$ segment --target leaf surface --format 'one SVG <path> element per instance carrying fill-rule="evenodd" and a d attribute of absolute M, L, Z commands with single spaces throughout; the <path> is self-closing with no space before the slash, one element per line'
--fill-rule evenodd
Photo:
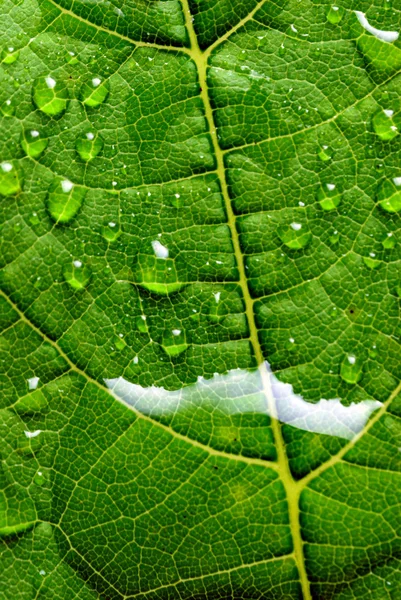
<path fill-rule="evenodd" d="M 309 600 L 394 599 L 401 596 L 400 494 L 401 490 L 400 302 L 401 122 L 401 14 L 395 2 L 370 1 L 331 3 L 218 0 L 127 0 L 123 3 L 58 0 L 6 0 L 2 7 L 0 178 L 2 260 L 0 301 L 2 365 L 0 506 L 1 584 L 7 599 L 244 599 Z"/>

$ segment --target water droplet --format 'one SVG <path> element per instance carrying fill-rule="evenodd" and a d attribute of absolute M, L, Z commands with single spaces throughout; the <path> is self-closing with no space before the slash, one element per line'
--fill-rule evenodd
<path fill-rule="evenodd" d="M 381 110 L 375 114 L 372 121 L 374 130 L 377 135 L 381 139 L 385 141 L 389 141 L 395 138 L 398 134 L 398 129 L 393 119 L 394 112 L 391 110 Z"/>
<path fill-rule="evenodd" d="M 5 162 L 0 163 L 0 195 L 9 196 L 13 195 L 17 193 L 21 190 L 21 181 L 18 173 L 16 168 L 13 163 L 8 161 L 3 161 Z"/>
<path fill-rule="evenodd" d="M 89 267 L 83 265 L 81 261 L 75 260 L 70 264 L 66 265 L 63 270 L 63 274 L 66 281 L 70 286 L 76 290 L 81 290 L 85 288 L 89 282 L 91 277 L 91 272 Z"/>
<path fill-rule="evenodd" d="M 54 221 L 58 223 L 68 223 L 78 212 L 83 202 L 86 193 L 86 189 L 80 186 L 77 186 L 68 180 L 64 179 L 65 180 L 57 180 L 50 186 L 47 202 L 47 207 L 50 214 Z"/>
<path fill-rule="evenodd" d="M 64 82 L 57 81 L 51 76 L 37 78 L 33 86 L 33 99 L 38 109 L 48 115 L 55 116 L 61 114 L 67 107 L 69 96 L 68 89 Z"/>
<path fill-rule="evenodd" d="M 80 98 L 84 104 L 90 107 L 95 107 L 99 105 L 104 102 L 109 92 L 109 85 L 107 81 L 103 82 L 99 77 L 95 77 L 90 80 L 82 85 L 80 93 Z"/>
<path fill-rule="evenodd" d="M 309 230 L 305 226 L 300 223 L 294 222 L 288 225 L 282 225 L 278 227 L 278 234 L 281 240 L 288 248 L 295 249 L 299 249 L 303 248 L 311 242 L 312 236 Z"/>
<path fill-rule="evenodd" d="M 369 348 L 368 353 L 370 358 L 376 358 L 378 354 L 377 347 L 376 343 L 373 343 L 371 347 Z"/>
<path fill-rule="evenodd" d="M 382 244 L 383 248 L 387 249 L 391 249 L 395 247 L 396 241 L 394 236 L 392 232 L 388 232 L 390 233 L 387 233 L 382 242 Z"/>
<path fill-rule="evenodd" d="M 122 351 L 126 346 L 127 345 L 124 339 L 123 338 L 122 334 L 118 335 L 116 335 L 113 340 L 113 344 L 115 348 L 119 351 Z"/>
<path fill-rule="evenodd" d="M 335 184 L 328 183 L 322 185 L 319 190 L 317 194 L 317 198 L 319 203 L 323 210 L 328 211 L 335 210 L 341 202 L 341 194 Z"/>
<path fill-rule="evenodd" d="M 148 328 L 145 315 L 142 315 L 136 319 L 136 324 L 137 328 L 140 333 L 148 333 Z"/>
<path fill-rule="evenodd" d="M 19 50 L 15 50 L 15 48 L 11 46 L 8 47 L 3 49 L 2 53 L 1 54 L 1 62 L 4 64 L 8 65 L 13 63 L 18 59 L 19 55 Z"/>
<path fill-rule="evenodd" d="M 334 25 L 339 23 L 342 19 L 345 13 L 345 12 L 344 8 L 334 5 L 332 5 L 329 9 L 326 14 L 327 21 Z"/>
<path fill-rule="evenodd" d="M 318 158 L 319 157 L 321 161 L 326 162 L 330 160 L 331 160 L 331 155 L 330 155 L 328 150 L 328 146 L 324 145 L 320 150 L 318 154 Z"/>
<path fill-rule="evenodd" d="M 73 51 L 67 51 L 66 56 L 66 62 L 71 65 L 74 65 L 79 63 L 79 61 L 77 57 Z"/>
<path fill-rule="evenodd" d="M 210 322 L 215 323 L 221 322 L 227 315 L 230 311 L 227 302 L 226 293 L 218 291 L 220 292 L 213 293 L 211 298 L 208 303 L 208 308 L 207 317 Z"/>
<path fill-rule="evenodd" d="M 362 360 L 358 359 L 353 355 L 347 355 L 344 359 L 341 365 L 340 374 L 342 379 L 347 383 L 351 384 L 355 384 L 361 379 L 362 373 Z"/>
<path fill-rule="evenodd" d="M 172 357 L 177 356 L 186 350 L 188 347 L 186 340 L 185 332 L 179 328 L 175 328 L 173 329 L 169 329 L 164 332 L 162 340 L 162 345 L 163 349 L 168 355 Z"/>
<path fill-rule="evenodd" d="M 369 268 L 373 270 L 379 267 L 381 263 L 380 261 L 375 258 L 376 254 L 372 251 L 369 256 L 363 258 L 365 265 Z"/>
<path fill-rule="evenodd" d="M 21 141 L 21 145 L 26 155 L 34 158 L 38 158 L 42 154 L 46 148 L 48 144 L 48 139 L 42 137 L 39 131 L 35 129 L 29 129 L 24 131 L 22 140 Z"/>
<path fill-rule="evenodd" d="M 172 294 L 180 290 L 185 283 L 179 282 L 174 259 L 170 258 L 163 258 L 153 255 L 139 253 L 137 261 L 137 265 L 135 275 L 135 282 L 142 287 L 155 294 L 166 295 Z"/>
<path fill-rule="evenodd" d="M 117 223 L 113 221 L 108 221 L 102 228 L 102 234 L 105 239 L 109 242 L 113 242 L 118 239 L 121 234 L 121 231 Z"/>
<path fill-rule="evenodd" d="M 340 238 L 340 235 L 338 231 L 336 230 L 329 238 L 329 240 L 330 244 L 335 245 L 339 242 Z"/>
<path fill-rule="evenodd" d="M 182 208 L 184 205 L 185 204 L 184 199 L 181 194 L 177 193 L 174 193 L 170 198 L 170 202 L 173 207 L 178 208 Z"/>
<path fill-rule="evenodd" d="M 78 138 L 75 144 L 76 150 L 80 156 L 84 161 L 89 162 L 99 154 L 103 148 L 103 142 L 100 136 L 96 135 L 98 133 L 88 132 L 82 137 Z"/>
<path fill-rule="evenodd" d="M 11 99 L 7 99 L 4 103 L 3 102 L 0 108 L 1 112 L 4 117 L 10 117 L 14 115 L 15 113 L 15 106 Z"/>
<path fill-rule="evenodd" d="M 398 213 L 401 209 L 401 177 L 397 177 L 390 180 L 384 181 L 378 189 L 377 196 L 377 200 L 381 208 L 387 212 L 392 213 Z"/>
<path fill-rule="evenodd" d="M 39 486 L 41 486 L 45 483 L 45 479 L 44 475 L 42 471 L 38 470 L 33 479 L 34 483 Z"/>

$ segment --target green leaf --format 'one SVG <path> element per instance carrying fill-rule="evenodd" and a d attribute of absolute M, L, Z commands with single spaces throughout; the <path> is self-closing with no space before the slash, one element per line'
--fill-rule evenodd
<path fill-rule="evenodd" d="M 286 600 L 396 600 L 401 597 L 401 363 L 400 358 L 401 208 L 401 14 L 395 0 L 350 2 L 223 0 L 133 0 L 120 3 L 59 0 L 5 0 L 1 53 L 0 203 L 2 252 L 0 305 L 1 347 L 0 587 L 6 600 L 113 598 L 211 600 L 218 598 Z"/>

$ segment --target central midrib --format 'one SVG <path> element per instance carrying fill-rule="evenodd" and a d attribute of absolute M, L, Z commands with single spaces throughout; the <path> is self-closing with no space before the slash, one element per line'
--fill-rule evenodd
<path fill-rule="evenodd" d="M 253 302 L 249 289 L 245 269 L 244 259 L 240 245 L 238 232 L 236 226 L 236 217 L 233 210 L 227 184 L 224 163 L 224 156 L 218 142 L 215 123 L 207 86 L 207 63 L 213 47 L 211 45 L 205 52 L 200 49 L 194 28 L 188 0 L 181 0 L 185 17 L 186 25 L 190 41 L 190 47 L 189 54 L 196 65 L 201 89 L 200 94 L 202 99 L 217 164 L 216 171 L 218 175 L 224 200 L 234 251 L 239 273 L 239 281 L 245 304 L 245 312 L 249 323 L 250 339 L 260 371 L 270 414 L 275 445 L 277 452 L 280 477 L 285 489 L 288 505 L 290 526 L 294 549 L 294 555 L 298 570 L 304 600 L 311 600 L 310 588 L 305 565 L 299 515 L 299 500 L 301 488 L 294 480 L 290 471 L 280 424 L 277 418 L 274 418 L 277 413 L 274 397 L 271 389 L 270 378 L 265 366 L 263 354 L 259 341 L 253 308 Z"/>

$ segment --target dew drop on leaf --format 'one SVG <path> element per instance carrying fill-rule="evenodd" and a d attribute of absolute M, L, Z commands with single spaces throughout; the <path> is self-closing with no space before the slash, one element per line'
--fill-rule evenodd
<path fill-rule="evenodd" d="M 83 202 L 87 190 L 81 186 L 77 186 L 68 180 L 64 179 L 65 180 L 56 180 L 50 187 L 47 199 L 47 207 L 50 214 L 54 221 L 64 224 L 69 223 L 79 210 Z"/>
<path fill-rule="evenodd" d="M 170 201 L 171 205 L 175 208 L 182 208 L 184 205 L 184 199 L 180 193 L 175 193 L 170 197 Z"/>
<path fill-rule="evenodd" d="M 398 213 L 401 209 L 401 177 L 397 177 L 389 180 L 384 181 L 378 188 L 377 196 L 377 200 L 380 207 L 387 212 L 392 213 Z"/>
<path fill-rule="evenodd" d="M 142 287 L 153 293 L 161 295 L 170 295 L 180 290 L 185 283 L 179 282 L 174 259 L 167 257 L 168 249 L 157 240 L 151 244 L 155 254 L 138 253 L 135 275 L 135 282 Z"/>
<path fill-rule="evenodd" d="M 388 232 L 382 241 L 382 244 L 383 248 L 387 249 L 391 249 L 395 247 L 396 241 L 394 236 L 392 232 Z"/>
<path fill-rule="evenodd" d="M 118 351 L 122 351 L 126 346 L 127 345 L 122 335 L 116 335 L 113 340 L 113 345 Z"/>
<path fill-rule="evenodd" d="M 342 379 L 347 383 L 351 384 L 355 384 L 361 379 L 362 373 L 362 362 L 352 354 L 346 356 L 343 361 L 341 365 L 340 374 Z"/>
<path fill-rule="evenodd" d="M 59 115 L 66 110 L 69 98 L 69 94 L 68 89 L 65 83 L 50 76 L 43 76 L 37 79 L 36 79 L 33 85 L 33 100 L 38 109 L 48 115 L 53 116 Z"/>
<path fill-rule="evenodd" d="M 327 161 L 331 160 L 331 155 L 329 152 L 328 146 L 324 144 L 318 153 L 318 155 L 319 159 L 323 162 L 327 162 Z"/>
<path fill-rule="evenodd" d="M 308 245 L 312 238 L 312 234 L 302 223 L 293 222 L 287 225 L 282 225 L 278 227 L 278 234 L 281 240 L 288 248 L 293 249 L 301 249 Z"/>
<path fill-rule="evenodd" d="M 338 189 L 336 185 L 331 183 L 327 183 L 322 185 L 318 191 L 317 196 L 320 205 L 323 210 L 328 211 L 335 210 L 341 202 L 341 194 Z"/>
<path fill-rule="evenodd" d="M 102 236 L 109 242 L 113 242 L 118 239 L 121 234 L 121 231 L 117 223 L 113 221 L 108 221 L 102 228 Z"/>
<path fill-rule="evenodd" d="M 19 50 L 16 50 L 14 47 L 10 46 L 5 48 L 4 48 L 1 54 L 1 63 L 8 65 L 12 64 L 18 59 L 19 55 Z"/>
<path fill-rule="evenodd" d="M 164 331 L 162 341 L 162 348 L 168 355 L 172 357 L 177 356 L 183 353 L 188 347 L 185 333 L 182 329 L 178 328 L 168 329 Z"/>
<path fill-rule="evenodd" d="M 148 328 L 145 315 L 140 315 L 136 320 L 136 326 L 139 332 L 142 333 L 148 333 Z"/>
<path fill-rule="evenodd" d="M 82 261 L 78 260 L 74 260 L 71 264 L 66 265 L 63 270 L 63 274 L 66 281 L 73 289 L 77 290 L 81 290 L 85 288 L 89 282 L 91 277 L 91 271 L 88 266 L 83 265 Z"/>
<path fill-rule="evenodd" d="M 11 99 L 7 99 L 6 101 L 2 103 L 0 108 L 1 112 L 4 117 L 10 117 L 14 115 L 15 113 L 15 106 Z"/>
<path fill-rule="evenodd" d="M 372 270 L 373 270 L 379 267 L 381 263 L 378 259 L 377 261 L 376 255 L 374 252 L 370 252 L 369 256 L 363 258 L 365 265 Z"/>
<path fill-rule="evenodd" d="M 103 148 L 103 141 L 96 133 L 92 132 L 87 132 L 85 135 L 77 139 L 75 144 L 75 148 L 82 160 L 89 162 L 99 154 Z"/>
<path fill-rule="evenodd" d="M 327 21 L 333 25 L 337 24 L 341 21 L 343 17 L 345 12 L 344 8 L 334 5 L 332 5 L 328 10 L 326 14 Z"/>
<path fill-rule="evenodd" d="M 21 189 L 21 181 L 20 177 L 16 168 L 12 162 L 5 161 L 0 164 L 0 195 L 6 196 L 10 196 L 18 193 Z"/>
<path fill-rule="evenodd" d="M 329 236 L 329 241 L 331 245 L 337 245 L 340 239 L 340 235 L 338 231 L 336 229 L 330 237 Z"/>
<path fill-rule="evenodd" d="M 372 121 L 374 130 L 377 135 L 381 139 L 385 141 L 389 141 L 395 138 L 398 134 L 398 129 L 393 119 L 394 114 L 393 110 L 381 110 L 375 114 Z"/>
<path fill-rule="evenodd" d="M 43 472 L 40 470 L 39 469 L 35 475 L 33 480 L 36 485 L 41 486 L 45 483 L 45 478 Z"/>
<path fill-rule="evenodd" d="M 80 98 L 84 104 L 90 107 L 96 107 L 104 102 L 109 92 L 109 85 L 107 81 L 103 82 L 101 78 L 97 77 L 93 77 L 93 78 L 83 84 L 80 91 Z"/>
<path fill-rule="evenodd" d="M 42 154 L 46 148 L 48 144 L 48 139 L 42 137 L 40 131 L 33 129 L 28 129 L 24 131 L 21 143 L 22 148 L 26 154 L 26 155 L 34 158 L 38 158 Z"/>

